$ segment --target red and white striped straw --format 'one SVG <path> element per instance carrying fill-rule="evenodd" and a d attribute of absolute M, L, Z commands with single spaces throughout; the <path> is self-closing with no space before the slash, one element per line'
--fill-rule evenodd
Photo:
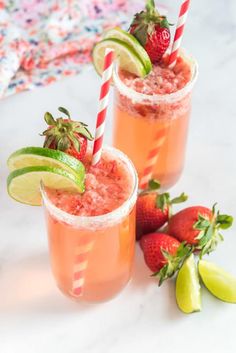
<path fill-rule="evenodd" d="M 94 241 L 86 237 L 83 242 L 78 246 L 76 247 L 74 265 L 73 270 L 72 291 L 72 295 L 75 297 L 80 297 L 83 295 L 83 291 L 85 282 L 85 275 L 88 265 L 88 260 L 89 254 L 92 250 L 94 243 Z"/>
<path fill-rule="evenodd" d="M 93 149 L 92 165 L 96 165 L 99 161 L 101 157 L 102 148 L 105 126 L 105 122 L 107 111 L 109 98 L 110 86 L 112 76 L 113 66 L 113 58 L 114 50 L 107 48 L 105 52 L 103 72 L 102 75 L 102 83 L 100 93 L 99 103 L 99 107 L 97 117 L 95 137 Z"/>
<path fill-rule="evenodd" d="M 153 174 L 153 170 L 156 164 L 160 154 L 162 148 L 166 138 L 167 128 L 168 127 L 163 128 L 157 132 L 154 138 L 152 147 L 149 152 L 148 155 L 145 168 L 139 184 L 139 188 L 142 190 L 146 189 L 148 185 L 148 183 L 152 178 Z"/>
<path fill-rule="evenodd" d="M 175 66 L 178 55 L 179 50 L 183 36 L 183 33 L 187 17 L 190 4 L 190 0 L 185 0 L 182 4 L 180 8 L 180 10 L 177 24 L 173 42 L 171 53 L 169 59 L 169 67 L 172 68 Z"/>
<path fill-rule="evenodd" d="M 114 50 L 107 48 L 105 52 L 103 72 L 102 75 L 102 83 L 100 92 L 99 103 L 99 108 L 97 116 L 96 128 L 92 159 L 92 165 L 96 165 L 99 161 L 101 157 L 102 146 L 105 127 L 105 120 L 107 111 L 109 95 L 113 66 L 113 58 Z M 88 264 L 89 255 L 92 250 L 94 245 L 94 241 L 86 237 L 83 242 L 76 247 L 75 251 L 75 255 L 73 271 L 72 288 L 72 295 L 75 297 L 81 297 L 83 294 L 83 292 Z"/>

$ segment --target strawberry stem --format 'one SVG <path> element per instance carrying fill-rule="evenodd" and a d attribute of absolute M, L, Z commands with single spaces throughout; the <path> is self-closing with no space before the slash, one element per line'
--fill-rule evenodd
<path fill-rule="evenodd" d="M 159 277 L 159 281 L 158 285 L 161 286 L 161 285 L 165 280 L 174 276 L 177 271 L 179 271 L 179 270 L 185 261 L 190 255 L 193 251 L 195 247 L 191 246 L 185 242 L 182 242 L 178 247 L 176 255 L 172 255 L 167 251 L 163 249 L 162 248 L 162 253 L 165 258 L 167 262 L 161 269 L 161 270 L 153 274 L 152 277 Z"/>
<path fill-rule="evenodd" d="M 197 250 L 200 250 L 200 259 L 204 255 L 209 253 L 215 250 L 219 242 L 224 240 L 223 236 L 220 234 L 219 229 L 227 229 L 232 226 L 233 221 L 233 217 L 229 215 L 220 215 L 219 211 L 216 212 L 215 208 L 217 207 L 215 203 L 212 208 L 212 218 L 210 219 L 200 214 L 198 216 L 198 220 L 192 227 L 200 231 L 196 239 L 199 241 L 196 247 Z"/>
<path fill-rule="evenodd" d="M 146 8 L 147 13 L 151 15 L 155 14 L 156 10 L 155 9 L 155 4 L 154 0 L 147 0 L 145 8 Z"/>

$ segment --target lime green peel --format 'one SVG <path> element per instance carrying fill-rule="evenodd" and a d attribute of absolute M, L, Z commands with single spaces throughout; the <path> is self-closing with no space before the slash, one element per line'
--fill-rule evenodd
<path fill-rule="evenodd" d="M 111 38 L 113 39 L 104 39 L 97 43 L 94 48 L 92 53 L 94 66 L 98 74 L 101 75 L 103 71 L 103 66 L 106 47 L 114 50 L 116 59 L 117 59 L 121 68 L 137 76 L 141 77 L 145 77 L 148 73 L 136 50 L 131 46 L 125 42 L 119 39 Z"/>
<path fill-rule="evenodd" d="M 200 260 L 198 264 L 198 268 L 200 276 L 203 282 L 206 287 L 214 296 L 223 301 L 231 303 L 236 303 L 236 277 L 233 276 L 220 267 L 208 261 L 204 260 Z"/>
<path fill-rule="evenodd" d="M 179 272 L 177 276 L 176 283 L 176 299 L 178 306 L 182 312 L 187 313 L 191 313 L 201 311 L 201 296 L 199 278 L 193 254 L 191 254 L 184 263 Z"/>
<path fill-rule="evenodd" d="M 33 166 L 41 166 L 58 167 L 68 171 L 70 173 L 84 176 L 85 170 L 83 163 L 71 156 L 61 151 L 47 148 L 39 147 L 26 147 L 16 151 L 9 156 L 7 163 L 10 171 L 12 171 L 26 167 Z"/>
<path fill-rule="evenodd" d="M 107 31 L 103 34 L 103 39 L 117 39 L 124 42 L 132 48 L 136 53 L 140 60 L 143 64 L 145 68 L 146 72 L 146 74 L 149 74 L 152 69 L 152 64 L 148 54 L 146 51 L 136 38 L 131 34 L 125 31 L 118 27 L 113 28 Z"/>
<path fill-rule="evenodd" d="M 40 206 L 42 202 L 40 187 L 41 182 L 47 187 L 54 189 L 62 189 L 67 191 L 83 193 L 84 189 L 84 177 L 73 174 L 61 168 L 58 168 L 46 166 L 30 166 L 25 168 L 17 169 L 10 173 L 7 180 L 7 187 L 9 195 L 15 200 L 22 203 L 34 206 Z"/>

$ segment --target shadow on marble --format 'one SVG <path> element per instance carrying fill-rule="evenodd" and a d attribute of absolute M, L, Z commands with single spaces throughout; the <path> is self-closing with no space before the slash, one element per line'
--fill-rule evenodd
<path fill-rule="evenodd" d="M 133 277 L 129 287 L 133 291 L 142 291 L 144 296 L 145 295 L 152 299 L 152 306 L 154 313 L 159 307 L 161 301 L 165 308 L 161 308 L 165 310 L 165 316 L 167 321 L 172 320 L 178 320 L 182 318 L 186 317 L 178 308 L 176 301 L 175 294 L 175 278 L 170 279 L 163 283 L 161 287 L 158 287 L 158 279 L 152 278 L 150 270 L 147 267 L 145 263 L 143 258 L 143 254 L 138 244 L 136 244 L 136 251 L 134 269 Z M 156 309 L 155 304 L 154 297 L 156 297 Z M 163 302 L 163 296 L 166 299 Z"/>
<path fill-rule="evenodd" d="M 166 282 L 167 289 L 166 293 L 168 297 L 168 309 L 166 315 L 167 319 L 171 320 L 179 320 L 186 317 L 186 314 L 182 313 L 179 309 L 177 305 L 175 293 L 175 278 L 172 278 Z"/>
<path fill-rule="evenodd" d="M 10 313 L 8 314 L 24 311 L 24 313 L 36 314 L 40 313 L 55 314 L 78 312 L 86 310 L 92 307 L 92 306 L 88 304 L 78 303 L 64 296 L 56 286 L 55 282 L 52 275 L 48 258 L 48 254 L 46 252 L 25 257 L 13 262 L 9 262 L 2 266 L 0 274 L 0 291 L 1 295 L 0 306 L 0 313 Z"/>
<path fill-rule="evenodd" d="M 143 258 L 143 254 L 138 243 L 137 242 L 135 251 L 134 268 L 132 280 L 130 284 L 130 287 L 136 287 L 143 288 L 148 286 L 152 281 L 150 277 L 150 272 L 145 263 Z"/>

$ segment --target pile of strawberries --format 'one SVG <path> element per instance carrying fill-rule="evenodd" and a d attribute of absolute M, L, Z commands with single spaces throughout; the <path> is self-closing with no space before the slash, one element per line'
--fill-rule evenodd
<path fill-rule="evenodd" d="M 197 252 L 201 258 L 204 254 L 208 254 L 215 249 L 219 241 L 224 240 L 220 230 L 229 228 L 232 224 L 233 220 L 231 216 L 219 213 L 216 209 L 216 204 L 211 209 L 201 206 L 194 206 L 186 208 L 173 215 L 172 212 L 172 205 L 186 201 L 188 197 L 183 193 L 178 197 L 171 199 L 169 193 L 159 193 L 160 184 L 154 180 L 150 180 L 148 189 L 140 193 L 137 201 L 136 236 L 140 243 L 141 248 L 144 254 L 144 258 L 147 265 L 153 273 L 153 276 L 159 277 L 159 286 L 166 279 L 171 277 L 179 270 L 186 259 L 193 252 Z"/>

